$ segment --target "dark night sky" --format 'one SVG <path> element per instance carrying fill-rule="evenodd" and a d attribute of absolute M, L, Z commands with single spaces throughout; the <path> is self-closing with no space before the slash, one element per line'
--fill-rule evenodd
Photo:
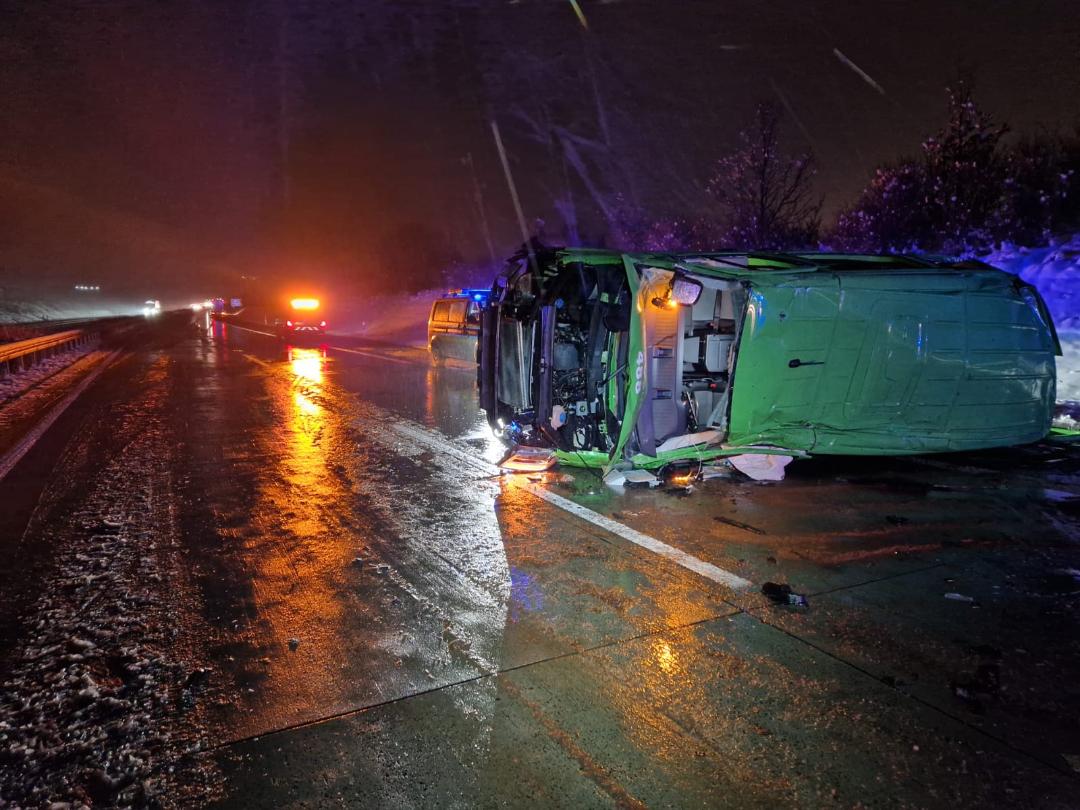
<path fill-rule="evenodd" d="M 551 144 L 530 136 L 558 131 L 580 140 L 586 173 L 609 203 L 618 194 L 654 215 L 683 213 L 697 205 L 711 163 L 735 142 L 758 100 L 781 96 L 790 109 L 785 131 L 791 148 L 813 148 L 820 166 L 818 184 L 830 211 L 852 199 L 876 163 L 913 151 L 944 117 L 944 86 L 962 68 L 973 70 L 980 103 L 1019 132 L 1080 125 L 1080 9 L 1070 0 L 1014 2 L 745 0 L 580 0 L 590 28 L 584 32 L 566 0 L 399 2 L 253 0 L 249 2 L 0 2 L 0 279 L 139 279 L 152 285 L 205 289 L 203 278 L 267 268 L 357 281 L 386 268 L 387 245 L 432 233 L 470 261 L 489 254 L 475 197 L 478 185 L 496 253 L 505 254 L 520 241 L 487 124 L 494 115 L 504 131 L 528 218 L 542 217 L 555 234 L 562 229 L 554 201 L 568 186 L 586 237 L 603 232 L 597 198 Z M 837 48 L 884 89 L 880 93 L 835 55 Z"/>

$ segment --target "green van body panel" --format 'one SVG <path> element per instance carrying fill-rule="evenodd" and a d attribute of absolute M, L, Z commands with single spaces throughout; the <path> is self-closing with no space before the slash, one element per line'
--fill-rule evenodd
<path fill-rule="evenodd" d="M 1012 275 L 979 262 L 939 262 L 917 257 L 810 253 L 625 254 L 609 250 L 569 249 L 552 251 L 540 273 L 549 280 L 577 265 L 623 265 L 633 303 L 627 332 L 629 369 L 621 427 L 610 452 L 555 449 L 560 464 L 610 469 L 621 462 L 652 470 L 673 461 L 704 460 L 744 453 L 891 455 L 973 450 L 1030 443 L 1049 435 L 1056 394 L 1055 358 L 1061 348 L 1045 305 L 1035 289 Z M 652 304 L 641 275 L 649 267 L 738 284 L 746 294 L 730 368 L 727 431 L 722 441 L 647 455 L 636 450 L 635 431 L 649 385 L 649 363 L 637 359 L 650 353 L 642 312 Z M 616 400 L 610 381 L 604 394 L 609 404 Z"/>
<path fill-rule="evenodd" d="M 772 444 L 816 454 L 899 454 L 970 450 L 1038 441 L 1049 433 L 1055 396 L 1055 345 L 1050 332 L 1010 275 L 990 269 L 967 271 L 822 272 L 796 277 L 761 279 L 753 283 L 733 376 L 728 445 Z"/>

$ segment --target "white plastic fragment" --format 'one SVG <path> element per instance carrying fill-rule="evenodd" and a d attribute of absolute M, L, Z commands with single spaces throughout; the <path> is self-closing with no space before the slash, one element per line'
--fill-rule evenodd
<path fill-rule="evenodd" d="M 725 435 L 719 430 L 706 430 L 693 433 L 688 433 L 671 437 L 655 448 L 656 452 L 661 453 L 698 445 L 719 443 Z"/>
<path fill-rule="evenodd" d="M 646 470 L 634 469 L 623 472 L 626 484 L 642 484 L 646 485 L 650 488 L 660 486 L 661 482 L 654 474 Z"/>
<path fill-rule="evenodd" d="M 657 476 L 647 470 L 633 469 L 620 469 L 616 468 L 609 471 L 604 477 L 604 483 L 612 487 L 622 487 L 627 484 L 634 485 L 646 485 L 650 488 L 660 486 L 662 482 Z"/>
<path fill-rule="evenodd" d="M 944 598 L 953 601 L 968 603 L 974 603 L 976 600 L 972 597 L 955 592 L 944 593 Z"/>
<path fill-rule="evenodd" d="M 730 457 L 729 460 L 733 467 L 754 480 L 763 481 L 780 481 L 784 479 L 786 466 L 793 460 L 792 456 L 767 454 L 743 454 Z"/>
<path fill-rule="evenodd" d="M 612 487 L 622 487 L 626 481 L 625 471 L 618 469 L 611 469 L 604 477 L 604 483 Z"/>

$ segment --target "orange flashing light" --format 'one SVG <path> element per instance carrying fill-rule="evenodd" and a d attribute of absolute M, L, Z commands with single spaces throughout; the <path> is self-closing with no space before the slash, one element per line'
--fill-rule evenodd
<path fill-rule="evenodd" d="M 293 298 L 290 303 L 292 308 L 296 310 L 315 310 L 319 308 L 320 303 L 318 299 L 312 298 Z"/>

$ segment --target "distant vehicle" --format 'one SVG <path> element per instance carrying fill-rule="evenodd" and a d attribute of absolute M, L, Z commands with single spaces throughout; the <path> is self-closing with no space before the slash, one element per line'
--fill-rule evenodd
<path fill-rule="evenodd" d="M 480 328 L 481 311 L 488 298 L 489 291 L 484 289 L 455 289 L 449 291 L 433 303 L 428 322 L 428 345 L 433 359 L 437 362 L 451 358 L 473 363 L 476 359 L 476 349 Z"/>
<path fill-rule="evenodd" d="M 484 309 L 478 364 L 481 404 L 492 427 L 512 446 L 547 447 L 563 464 L 613 469 L 616 465 L 655 469 L 674 461 L 697 461 L 748 453 L 800 456 L 823 454 L 890 455 L 973 450 L 1035 442 L 1049 434 L 1055 401 L 1055 355 L 1062 353 L 1047 307 L 1034 287 L 983 262 L 939 262 L 916 257 L 809 253 L 622 254 L 606 250 L 544 249 L 530 257 L 521 251 L 495 280 L 489 305 Z"/>
<path fill-rule="evenodd" d="M 275 325 L 279 337 L 288 338 L 308 337 L 325 335 L 327 323 L 321 312 L 321 302 L 316 298 L 292 298 L 284 318 L 278 318 Z"/>
<path fill-rule="evenodd" d="M 144 316 L 149 317 L 155 317 L 161 314 L 162 308 L 159 300 L 148 300 L 144 302 L 143 311 Z"/>

